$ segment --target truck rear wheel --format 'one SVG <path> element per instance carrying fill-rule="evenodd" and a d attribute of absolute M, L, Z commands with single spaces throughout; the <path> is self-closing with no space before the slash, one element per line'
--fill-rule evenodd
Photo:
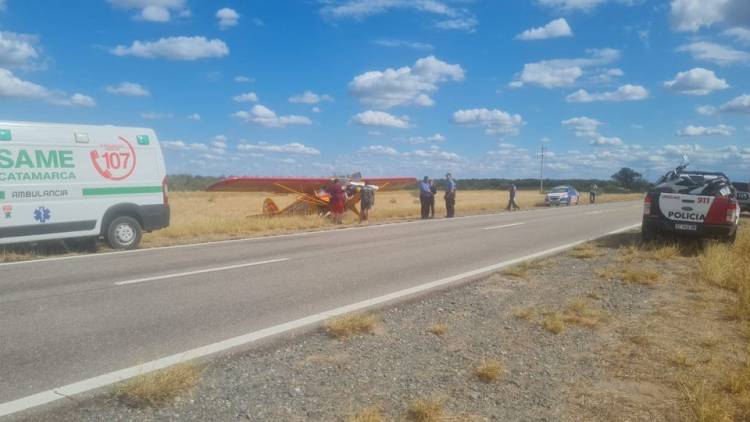
<path fill-rule="evenodd" d="M 647 243 L 655 241 L 658 235 L 658 232 L 651 225 L 643 223 L 641 230 L 641 238 L 642 242 Z"/>
<path fill-rule="evenodd" d="M 107 232 L 107 242 L 112 249 L 129 250 L 137 248 L 142 238 L 142 229 L 138 221 L 131 217 L 127 216 L 123 216 L 114 219 L 109 225 Z"/>

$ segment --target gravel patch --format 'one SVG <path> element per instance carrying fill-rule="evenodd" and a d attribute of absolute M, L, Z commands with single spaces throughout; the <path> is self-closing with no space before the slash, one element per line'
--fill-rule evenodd
<path fill-rule="evenodd" d="M 65 404 L 24 416 L 33 421 L 125 421 L 138 420 L 173 421 L 245 420 L 254 421 L 344 421 L 368 406 L 378 406 L 387 420 L 405 420 L 409 403 L 422 398 L 443 400 L 446 415 L 467 420 L 517 421 L 598 420 L 609 403 L 617 403 L 626 390 L 632 389 L 632 380 L 621 374 L 630 370 L 618 363 L 627 358 L 612 351 L 623 351 L 623 344 L 660 309 L 670 312 L 669 303 L 675 296 L 677 275 L 653 287 L 605 279 L 595 274 L 597 270 L 617 265 L 620 244 L 634 241 L 635 234 L 622 234 L 598 245 L 594 258 L 578 259 L 564 253 L 533 264 L 526 277 L 514 277 L 497 273 L 476 281 L 376 312 L 377 326 L 374 332 L 338 340 L 320 330 L 291 339 L 206 361 L 198 387 L 169 404 L 158 408 L 129 406 L 106 391 L 74 398 Z M 568 310 L 573 302 L 582 303 L 597 314 L 599 322 L 594 328 L 568 322 L 560 334 L 552 334 L 541 325 L 543 314 Z M 474 372 L 478 365 L 489 359 L 501 362 L 504 370 L 495 381 L 481 381 Z M 642 414 L 648 419 L 664 419 L 677 404 L 664 402 L 664 413 Z M 639 395 L 661 391 L 644 380 Z M 432 333 L 435 324 L 444 324 L 442 335 Z M 679 275 L 680 263 L 675 262 L 671 271 Z M 517 316 L 520 310 L 529 310 L 525 318 Z M 657 265 L 640 262 L 640 266 Z"/>

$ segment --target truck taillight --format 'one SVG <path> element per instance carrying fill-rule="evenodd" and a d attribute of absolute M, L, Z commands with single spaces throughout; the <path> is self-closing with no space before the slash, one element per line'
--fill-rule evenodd
<path fill-rule="evenodd" d="M 652 199 L 651 194 L 647 194 L 644 200 L 644 204 L 643 213 L 645 215 L 650 215 L 651 213 L 651 205 Z"/>
<path fill-rule="evenodd" d="M 736 201 L 732 200 L 729 204 L 727 209 L 726 220 L 727 223 L 732 223 L 732 224 L 736 221 L 737 217 L 737 213 L 738 205 Z"/>
<path fill-rule="evenodd" d="M 163 179 L 162 183 L 163 199 L 163 203 L 164 207 L 169 205 L 168 196 L 168 179 L 166 175 Z"/>

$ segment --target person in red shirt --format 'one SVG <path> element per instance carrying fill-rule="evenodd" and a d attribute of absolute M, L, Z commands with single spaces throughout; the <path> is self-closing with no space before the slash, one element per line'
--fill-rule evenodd
<path fill-rule="evenodd" d="M 330 184 L 327 190 L 330 198 L 329 203 L 332 219 L 335 224 L 342 224 L 343 215 L 345 211 L 346 199 L 346 194 L 344 185 L 339 179 L 335 179 L 331 185 Z"/>

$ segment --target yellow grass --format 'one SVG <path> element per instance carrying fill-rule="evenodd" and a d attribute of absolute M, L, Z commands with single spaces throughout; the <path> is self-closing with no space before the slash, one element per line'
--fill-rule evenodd
<path fill-rule="evenodd" d="M 709 245 L 704 251 L 699 260 L 700 275 L 704 281 L 736 292 L 737 298 L 735 309 L 730 310 L 731 314 L 743 319 L 750 319 L 750 227 L 745 223 L 740 229 L 736 243 L 732 245 L 719 244 Z"/>
<path fill-rule="evenodd" d="M 159 371 L 138 376 L 120 385 L 116 391 L 116 396 L 129 405 L 138 407 L 151 406 L 157 406 L 167 403 L 182 394 L 192 390 L 199 381 L 201 372 L 197 366 L 188 363 L 184 363 Z"/>
<path fill-rule="evenodd" d="M 542 321 L 542 327 L 546 330 L 554 334 L 558 334 L 562 333 L 565 329 L 565 323 L 563 317 L 560 313 L 555 312 L 553 313 L 549 313 L 545 315 Z"/>
<path fill-rule="evenodd" d="M 384 422 L 385 420 L 381 412 L 380 408 L 373 406 L 364 409 L 359 412 L 355 415 L 349 418 L 349 422 Z"/>
<path fill-rule="evenodd" d="M 574 258 L 581 259 L 591 259 L 599 256 L 602 254 L 591 244 L 586 244 L 582 245 L 575 248 L 570 252 L 570 256 Z"/>
<path fill-rule="evenodd" d="M 444 420 L 444 404 L 442 400 L 428 399 L 419 399 L 410 403 L 407 410 L 407 420 L 415 422 L 440 422 Z"/>
<path fill-rule="evenodd" d="M 494 382 L 503 374 L 504 370 L 504 365 L 500 362 L 494 359 L 486 359 L 481 362 L 474 370 L 475 376 L 482 381 L 487 382 Z"/>
<path fill-rule="evenodd" d="M 704 382 L 691 385 L 684 385 L 683 388 L 685 398 L 689 406 L 688 408 L 694 421 L 699 422 L 730 422 L 734 421 L 731 405 L 725 395 L 720 392 L 715 391 Z"/>
<path fill-rule="evenodd" d="M 429 330 L 429 332 L 437 336 L 442 336 L 446 334 L 448 330 L 448 326 L 445 324 L 441 323 L 437 323 L 432 326 Z"/>
<path fill-rule="evenodd" d="M 363 334 L 372 333 L 377 325 L 377 321 L 375 317 L 371 315 L 359 314 L 349 314 L 328 320 L 325 324 L 326 331 L 332 336 L 338 338 L 342 338 L 349 337 L 356 334 Z"/>
<path fill-rule="evenodd" d="M 313 216 L 301 216 L 266 218 L 254 217 L 262 213 L 263 200 L 270 196 L 281 209 L 295 200 L 294 195 L 271 195 L 260 193 L 173 192 L 170 196 L 172 216 L 170 228 L 144 235 L 143 243 L 144 247 L 227 239 L 333 227 L 326 219 Z M 370 215 L 371 222 L 378 222 L 419 218 L 419 201 L 416 191 L 387 191 L 376 194 L 376 204 Z M 497 212 L 504 209 L 507 202 L 507 192 L 485 190 L 481 191 L 462 191 L 458 193 L 456 207 L 458 215 Z M 543 196 L 535 191 L 519 191 L 517 201 L 523 209 L 543 205 Z M 602 202 L 609 202 L 640 199 L 640 194 L 602 195 Z M 440 196 L 436 202 L 436 216 L 445 216 L 444 204 Z M 347 212 L 345 224 L 356 224 L 357 217 Z"/>
<path fill-rule="evenodd" d="M 619 275 L 624 282 L 644 285 L 651 286 L 657 283 L 660 279 L 660 274 L 658 271 L 645 268 L 642 268 L 635 266 L 622 268 Z"/>

